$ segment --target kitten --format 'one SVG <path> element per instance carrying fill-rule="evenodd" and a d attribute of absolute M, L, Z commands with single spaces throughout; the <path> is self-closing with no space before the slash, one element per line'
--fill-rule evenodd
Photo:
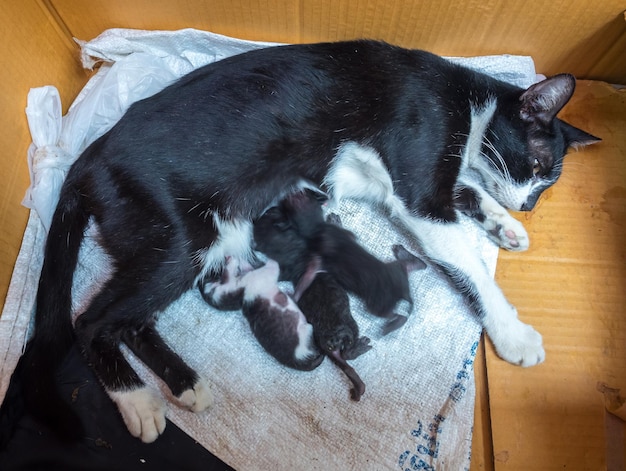
<path fill-rule="evenodd" d="M 374 41 L 343 42 L 271 47 L 233 56 L 194 71 L 157 94 L 133 104 L 115 126 L 86 149 L 68 172 L 49 231 L 36 302 L 35 329 L 11 386 L 23 389 L 25 405 L 33 415 L 66 435 L 81 436 L 80 423 L 55 389 L 54 374 L 75 340 L 111 398 L 116 402 L 131 432 L 147 442 L 156 438 L 164 422 L 164 399 L 156 399 L 126 361 L 119 348 L 128 331 L 138 332 L 134 343 L 140 357 L 163 375 L 180 361 L 138 345 L 155 341 L 154 318 L 211 271 L 220 271 L 227 256 L 251 260 L 252 222 L 286 195 L 305 187 L 323 187 L 335 201 L 350 197 L 381 206 L 419 242 L 426 257 L 443 268 L 471 304 L 501 358 L 526 367 L 542 362 L 545 356 L 540 333 L 521 322 L 457 223 L 460 211 L 468 211 L 499 245 L 510 250 L 525 250 L 529 243 L 525 229 L 504 209 L 531 210 L 542 192 L 559 178 L 567 148 L 599 140 L 555 117 L 574 93 L 575 79 L 570 75 L 557 75 L 523 90 L 423 51 L 409 50 Z M 92 217 L 98 223 L 101 243 L 114 262 L 115 271 L 72 328 L 71 319 L 71 284 L 85 227 Z M 196 396 L 206 383 L 189 369 L 183 377 L 163 379 L 183 397 Z"/>
<path fill-rule="evenodd" d="M 359 336 L 358 327 L 350 312 L 347 290 L 362 298 L 372 313 L 389 319 L 383 329 L 384 335 L 400 327 L 406 322 L 406 317 L 392 312 L 398 303 L 405 300 L 411 307 L 413 303 L 409 288 L 408 271 L 425 268 L 425 264 L 399 245 L 392 247 L 397 261 L 383 263 L 360 246 L 352 233 L 340 227 L 341 223 L 338 215 L 332 214 L 327 218 L 333 223 L 324 221 L 320 201 L 324 199 L 318 194 L 306 190 L 288 195 L 277 207 L 271 208 L 255 223 L 254 230 L 255 249 L 278 261 L 282 272 L 289 274 L 295 287 L 294 297 L 308 321 L 312 324 L 317 345 L 325 353 L 344 371 L 355 387 L 351 391 L 352 399 L 358 401 L 365 390 L 365 385 L 356 372 L 346 361 L 369 350 L 369 339 Z"/>
<path fill-rule="evenodd" d="M 347 361 L 358 357 L 372 348 L 369 338 L 360 335 L 358 325 L 351 313 L 348 295 L 332 275 L 325 273 L 319 273 L 299 299 L 298 304 L 307 319 L 313 327 L 314 339 L 319 349 L 333 361 L 344 373 L 353 385 L 350 394 L 352 400 L 358 401 L 365 392 L 365 384 L 356 371 Z"/>
<path fill-rule="evenodd" d="M 350 313 L 348 293 L 328 273 L 319 273 L 303 293 L 298 295 L 296 300 L 306 318 L 313 326 L 314 335 L 317 345 L 325 352 L 336 350 L 345 352 L 354 345 L 358 338 L 358 326 Z M 284 212 L 278 205 L 269 209 L 258 219 L 254 222 L 254 249 L 275 261 L 280 266 L 280 280 L 289 281 L 296 286 L 306 271 L 313 255 L 310 251 L 306 240 L 300 234 Z M 323 211 L 316 205 L 321 216 Z"/>
<path fill-rule="evenodd" d="M 206 283 L 201 286 L 201 292 L 205 300 L 211 305 L 222 310 L 240 309 L 248 321 L 255 337 L 266 351 L 282 364 L 300 370 L 313 370 L 324 358 L 314 345 L 313 329 L 294 301 L 278 287 L 279 267 L 275 261 L 269 260 L 262 266 L 256 269 L 244 262 L 229 258 L 219 281 Z"/>
<path fill-rule="evenodd" d="M 424 263 L 400 246 L 394 246 L 395 261 L 384 263 L 370 253 L 357 243 L 354 234 L 340 227 L 338 216 L 331 217 L 336 223 L 328 223 L 324 221 L 321 209 L 308 190 L 289 195 L 281 202 L 285 214 L 297 231 L 307 242 L 309 252 L 313 255 L 312 259 L 296 287 L 294 296 L 297 300 L 319 271 L 328 272 L 345 289 L 362 299 L 367 310 L 375 315 L 389 319 L 383 330 L 387 333 L 400 327 L 406 321 L 406 317 L 393 311 L 399 306 L 410 312 L 413 302 L 409 288 L 408 273 L 426 267 Z"/>

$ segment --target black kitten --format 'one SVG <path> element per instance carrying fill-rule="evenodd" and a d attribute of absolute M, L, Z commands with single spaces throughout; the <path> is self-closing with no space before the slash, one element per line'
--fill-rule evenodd
<path fill-rule="evenodd" d="M 365 391 L 365 384 L 352 366 L 348 365 L 347 360 L 352 360 L 371 349 L 370 338 L 359 335 L 359 327 L 351 313 L 348 295 L 341 285 L 329 273 L 319 273 L 297 302 L 308 320 L 313 326 L 314 337 L 319 348 L 343 371 L 354 386 L 351 390 L 351 398 L 358 402 Z"/>
<path fill-rule="evenodd" d="M 409 287 L 408 272 L 425 268 L 426 264 L 400 246 L 394 246 L 395 261 L 384 263 L 357 243 L 354 234 L 340 226 L 337 218 L 334 224 L 324 221 L 318 202 L 309 191 L 301 191 L 287 196 L 281 203 L 285 214 L 300 236 L 307 241 L 311 261 L 297 285 L 294 296 L 298 298 L 309 285 L 319 271 L 327 271 L 345 289 L 363 300 L 368 311 L 378 316 L 390 319 L 385 328 L 386 334 L 399 327 L 406 321 L 406 317 L 394 311 L 403 301 L 408 314 L 412 308 L 413 302 Z"/>

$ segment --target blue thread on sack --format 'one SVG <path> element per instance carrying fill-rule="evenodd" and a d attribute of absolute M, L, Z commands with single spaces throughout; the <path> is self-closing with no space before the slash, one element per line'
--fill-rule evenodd
<path fill-rule="evenodd" d="M 431 463 L 439 457 L 440 439 L 443 432 L 442 424 L 445 422 L 446 418 L 443 414 L 436 414 L 425 427 L 421 420 L 417 420 L 417 427 L 411 430 L 410 434 L 417 442 L 415 446 L 415 451 L 407 450 L 401 453 L 398 459 L 399 468 L 403 471 L 436 471 L 435 465 L 427 463 L 426 459 Z M 469 358 L 465 359 L 462 367 L 456 375 L 456 381 L 452 386 L 449 395 L 449 399 L 455 403 L 459 402 L 464 396 L 467 390 L 466 384 L 471 378 L 475 358 L 479 344 L 477 340 L 471 347 Z"/>

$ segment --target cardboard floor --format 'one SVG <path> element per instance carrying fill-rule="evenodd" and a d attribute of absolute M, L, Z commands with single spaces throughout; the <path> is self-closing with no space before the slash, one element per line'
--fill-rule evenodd
<path fill-rule="evenodd" d="M 603 139 L 601 143 L 571 153 L 566 158 L 561 179 L 546 192 L 533 212 L 516 214 L 530 234 L 531 248 L 525 253 L 500 252 L 496 278 L 523 321 L 532 324 L 543 336 L 547 357 L 542 365 L 527 369 L 512 366 L 500 360 L 487 339 L 483 355 L 476 362 L 477 396 L 472 463 L 472 470 L 576 470 L 625 469 L 626 327 L 626 92 L 601 82 L 579 81 L 574 97 L 560 115 L 563 119 Z"/>

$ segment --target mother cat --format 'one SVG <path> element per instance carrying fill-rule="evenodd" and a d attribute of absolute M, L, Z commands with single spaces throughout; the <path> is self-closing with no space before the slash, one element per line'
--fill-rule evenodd
<path fill-rule="evenodd" d="M 555 118 L 574 92 L 575 80 L 571 75 L 558 75 L 524 90 L 451 63 L 432 54 L 370 41 L 272 47 L 239 55 L 199 69 L 154 96 L 133 105 L 114 128 L 91 145 L 69 170 L 50 229 L 38 293 L 35 332 L 12 380 L 22 386 L 26 408 L 67 436 L 80 434 L 80 424 L 55 390 L 53 374 L 76 339 L 133 435 L 152 442 L 165 427 L 163 400 L 149 390 L 125 360 L 118 347 L 123 341 L 165 381 L 180 404 L 199 411 L 211 403 L 206 382 L 169 350 L 154 328 L 154 317 L 210 272 L 220 270 L 226 257 L 251 258 L 252 221 L 286 194 L 303 187 L 322 187 L 335 199 L 356 198 L 386 207 L 390 216 L 414 234 L 429 259 L 442 268 L 468 299 L 503 360 L 528 367 L 544 360 L 541 336 L 530 326 L 522 323 L 469 244 L 458 223 L 459 211 L 471 215 L 504 249 L 523 250 L 529 246 L 525 230 L 504 209 L 531 210 L 543 190 L 556 182 L 568 147 L 591 143 L 598 139 Z M 102 244 L 114 261 L 114 274 L 72 328 L 70 315 L 72 278 L 84 230 L 91 217 L 98 223 Z"/>

